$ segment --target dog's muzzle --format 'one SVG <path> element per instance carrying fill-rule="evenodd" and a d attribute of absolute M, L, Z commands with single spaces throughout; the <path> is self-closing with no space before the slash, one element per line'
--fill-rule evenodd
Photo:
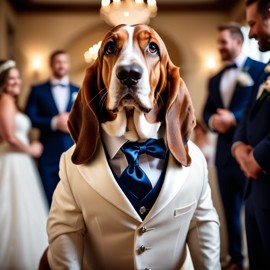
<path fill-rule="evenodd" d="M 122 106 L 127 108 L 129 110 L 134 108 L 135 107 L 139 108 L 142 112 L 147 113 L 151 110 L 151 108 L 147 108 L 140 99 L 138 95 L 138 91 L 139 87 L 138 85 L 143 75 L 143 69 L 140 65 L 136 64 L 132 64 L 134 65 L 121 65 L 117 67 L 116 72 L 116 76 L 120 83 L 123 87 L 120 95 L 119 102 Z M 112 112 L 116 113 L 118 110 L 118 108 L 113 108 Z"/>
<path fill-rule="evenodd" d="M 117 67 L 116 71 L 116 75 L 119 80 L 121 83 L 129 88 L 137 84 L 142 77 L 143 71 L 142 67 L 140 65 L 136 65 L 126 65 Z"/>

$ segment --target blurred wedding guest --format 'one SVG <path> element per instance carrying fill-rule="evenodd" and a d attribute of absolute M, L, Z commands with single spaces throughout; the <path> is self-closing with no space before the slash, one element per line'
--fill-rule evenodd
<path fill-rule="evenodd" d="M 204 155 L 206 159 L 208 166 L 211 165 L 212 165 L 214 156 L 215 146 L 209 135 L 209 131 L 205 125 L 200 120 L 196 120 L 196 125 L 194 129 L 194 138 L 193 140 L 196 145 L 200 148 Z"/>
<path fill-rule="evenodd" d="M 206 158 L 208 170 L 209 186 L 210 184 L 213 203 L 216 209 L 219 216 L 220 222 L 220 238 L 221 242 L 220 251 L 220 261 L 222 266 L 227 264 L 227 258 L 228 248 L 227 237 L 226 222 L 225 222 L 223 206 L 220 198 L 220 194 L 218 185 L 217 180 L 215 164 L 214 163 L 215 159 L 216 143 L 217 137 L 216 133 L 209 131 L 205 125 L 202 120 L 196 120 L 196 125 L 194 129 L 193 136 L 192 140 L 201 150 Z"/>
<path fill-rule="evenodd" d="M 211 130 L 218 134 L 215 159 L 215 163 L 217 171 L 218 181 L 223 207 L 225 214 L 228 236 L 228 241 L 230 261 L 226 269 L 232 269 L 237 270 L 243 268 L 242 237 L 241 211 L 243 200 L 243 194 L 245 181 L 245 177 L 236 161 L 231 154 L 231 148 L 234 132 L 242 116 L 244 110 L 250 99 L 252 88 L 254 84 L 264 68 L 264 64 L 256 61 L 246 56 L 242 51 L 243 39 L 243 35 L 241 31 L 241 25 L 234 22 L 230 22 L 218 26 L 217 45 L 221 58 L 225 63 L 224 68 L 211 78 L 208 85 L 208 95 L 203 112 L 203 117 L 205 122 Z"/>
<path fill-rule="evenodd" d="M 13 59 L 12 60 L 0 61 L 0 266 L 1 270 L 20 269 L 37 269 L 40 257 L 44 249 L 47 245 L 46 224 L 48 208 L 45 196 L 34 160 L 41 155 L 43 148 L 39 142 L 35 141 L 30 143 L 28 139 L 28 133 L 31 127 L 30 119 L 24 114 L 20 110 L 17 105 L 17 98 L 20 93 L 21 81 L 20 74 Z"/>
<path fill-rule="evenodd" d="M 47 198 L 49 206 L 51 205 L 52 196 L 55 188 L 59 181 L 58 170 L 59 172 L 59 161 L 62 153 L 72 146 L 73 142 L 69 134 L 67 126 L 67 121 L 69 113 L 78 92 L 79 88 L 71 83 L 70 82 L 68 74 L 70 69 L 70 62 L 69 55 L 64 50 L 57 50 L 52 53 L 50 57 L 51 78 L 42 84 L 33 86 L 29 96 L 26 107 L 26 111 L 32 122 L 32 126 L 40 130 L 40 140 L 44 146 L 44 150 L 39 160 L 38 167 Z"/>
<path fill-rule="evenodd" d="M 244 196 L 245 200 L 245 218 L 249 264 L 250 270 L 263 270 L 270 269 L 270 206 L 270 110 L 270 64 L 268 63 L 261 75 L 261 80 L 256 83 L 253 93 L 252 98 L 243 118 L 236 131 L 232 151 L 247 178 L 245 192 Z M 255 38 L 258 42 L 259 50 L 262 52 L 270 51 L 270 0 L 248 0 L 246 3 L 246 15 L 247 21 L 250 27 L 249 34 L 249 38 Z"/>

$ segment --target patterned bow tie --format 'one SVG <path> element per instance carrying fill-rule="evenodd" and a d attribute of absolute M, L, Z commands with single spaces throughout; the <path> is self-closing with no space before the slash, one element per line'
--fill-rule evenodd
<path fill-rule="evenodd" d="M 145 173 L 139 165 L 139 155 L 145 153 L 154 157 L 161 159 L 166 159 L 166 147 L 163 139 L 156 140 L 154 139 L 150 139 L 144 143 L 130 142 L 125 143 L 121 148 L 122 151 L 125 155 L 127 159 L 129 165 L 127 167 L 123 172 L 120 177 L 120 181 L 125 184 L 134 195 L 140 200 L 152 189 L 152 185 L 149 179 Z"/>

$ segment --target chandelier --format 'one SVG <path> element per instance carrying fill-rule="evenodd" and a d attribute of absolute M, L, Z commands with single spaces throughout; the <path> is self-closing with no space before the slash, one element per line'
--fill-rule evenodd
<path fill-rule="evenodd" d="M 101 5 L 100 14 L 104 21 L 110 25 L 115 26 L 119 24 L 128 24 L 130 25 L 144 23 L 142 24 L 147 24 L 150 22 L 150 18 L 156 17 L 157 9 L 156 0 L 147 0 L 147 2 L 144 0 L 112 0 L 114 1 L 108 0 L 101 0 Z"/>

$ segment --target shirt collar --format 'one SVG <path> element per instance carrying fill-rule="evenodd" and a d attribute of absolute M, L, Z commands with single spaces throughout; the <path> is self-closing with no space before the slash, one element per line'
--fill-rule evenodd
<path fill-rule="evenodd" d="M 243 68 L 246 61 L 247 57 L 242 51 L 234 60 L 234 61 L 226 63 L 229 64 L 235 63 L 237 65 L 237 69 L 241 69 Z"/>
<path fill-rule="evenodd" d="M 243 68 L 246 61 L 247 57 L 244 53 L 241 53 L 236 57 L 235 62 L 238 68 L 241 69 Z"/>
<path fill-rule="evenodd" d="M 67 75 L 65 76 L 59 80 L 59 79 L 54 78 L 56 77 L 52 77 L 50 81 L 52 85 L 56 85 L 61 84 L 67 86 L 69 85 L 69 78 Z"/>
<path fill-rule="evenodd" d="M 124 144 L 128 141 L 124 136 L 118 137 L 113 137 L 109 135 L 101 128 L 101 133 L 102 139 L 110 159 L 113 159 L 123 145 Z M 151 138 L 158 139 L 163 138 L 166 145 L 166 137 L 165 126 L 162 126 L 159 130 L 157 134 Z"/>

